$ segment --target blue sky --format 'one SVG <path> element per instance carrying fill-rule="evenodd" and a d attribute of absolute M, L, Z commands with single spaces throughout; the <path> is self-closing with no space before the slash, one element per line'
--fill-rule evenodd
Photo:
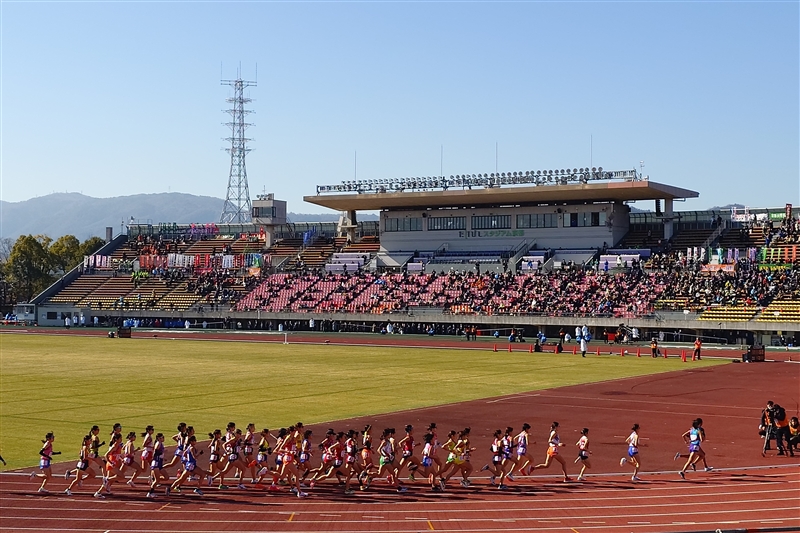
<path fill-rule="evenodd" d="M 243 78 L 253 79 L 258 64 L 258 86 L 250 90 L 254 140 L 247 164 L 251 194 L 267 190 L 288 201 L 292 212 L 319 212 L 323 209 L 301 201 L 316 186 L 353 178 L 357 150 L 359 179 L 438 175 L 442 145 L 444 174 L 493 172 L 497 142 L 500 172 L 587 166 L 591 164 L 609 169 L 630 169 L 643 160 L 650 179 L 700 191 L 700 199 L 676 205 L 677 209 L 699 209 L 735 202 L 753 206 L 780 206 L 787 202 L 800 203 L 800 43 L 798 2 L 636 2 L 470 3 L 394 2 L 318 3 L 2 2 L 2 199 L 15 202 L 59 190 L 102 196 L 173 191 L 224 197 L 230 161 L 224 150 L 227 87 L 220 86 L 220 77 L 233 78 L 241 61 Z"/>

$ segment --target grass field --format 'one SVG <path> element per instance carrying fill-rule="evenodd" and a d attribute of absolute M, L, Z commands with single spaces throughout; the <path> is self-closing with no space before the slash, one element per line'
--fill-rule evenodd
<path fill-rule="evenodd" d="M 382 413 L 562 386 L 671 371 L 687 367 L 678 360 L 610 356 L 582 358 L 564 354 L 493 353 L 488 351 L 399 348 L 353 347 L 190 340 L 144 339 L 121 340 L 94 337 L 0 334 L 0 449 L 10 469 L 33 465 L 38 462 L 39 441 L 48 430 L 56 433 L 55 449 L 64 452 L 64 459 L 74 459 L 82 437 L 94 423 L 105 433 L 117 421 L 127 430 L 141 431 L 148 423 L 167 434 L 180 420 L 196 426 L 200 436 L 233 420 L 242 426 L 251 421 L 260 427 L 278 428 L 300 420 L 311 423 Z M 691 364 L 693 368 L 724 363 L 705 359 Z"/>

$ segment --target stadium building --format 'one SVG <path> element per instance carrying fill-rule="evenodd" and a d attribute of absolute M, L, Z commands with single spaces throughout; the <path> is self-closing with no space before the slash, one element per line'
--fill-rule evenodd
<path fill-rule="evenodd" d="M 339 223 L 289 223 L 285 203 L 268 193 L 252 201 L 252 224 L 187 224 L 129 225 L 126 234 L 107 237 L 107 245 L 33 300 L 39 325 L 60 325 L 68 315 L 79 324 L 260 329 L 308 329 L 312 329 L 379 331 L 389 322 L 413 332 L 455 333 L 468 326 L 490 331 L 520 330 L 531 337 L 540 331 L 552 338 L 560 328 L 586 324 L 598 335 L 604 330 L 688 340 L 696 335 L 722 342 L 785 342 L 800 331 L 800 288 L 798 284 L 800 232 L 791 205 L 775 209 L 675 211 L 675 204 L 699 193 L 650 180 L 635 170 L 609 171 L 598 167 L 489 174 L 351 181 L 321 186 L 304 201 L 340 212 Z M 380 221 L 359 221 L 359 212 L 379 211 Z M 652 202 L 653 211 L 631 211 L 631 202 Z"/>

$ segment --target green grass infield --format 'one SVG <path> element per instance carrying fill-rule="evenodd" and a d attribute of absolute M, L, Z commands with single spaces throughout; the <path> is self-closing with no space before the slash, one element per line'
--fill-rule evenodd
<path fill-rule="evenodd" d="M 148 424 L 170 436 L 180 420 L 194 426 L 200 436 L 233 420 L 241 427 L 250 421 L 261 427 L 278 428 L 300 420 L 308 424 L 612 379 L 652 374 L 688 368 L 678 358 L 653 360 L 649 357 L 590 356 L 514 353 L 473 350 L 256 343 L 155 339 L 110 339 L 98 337 L 0 334 L 0 451 L 10 469 L 37 465 L 41 438 L 50 430 L 56 434 L 54 449 L 64 453 L 56 459 L 75 460 L 82 438 L 94 423 L 101 427 L 101 435 L 107 435 L 113 422 L 121 422 L 125 431 L 143 431 Z M 722 364 L 726 361 L 705 359 L 691 364 L 692 368 Z"/>

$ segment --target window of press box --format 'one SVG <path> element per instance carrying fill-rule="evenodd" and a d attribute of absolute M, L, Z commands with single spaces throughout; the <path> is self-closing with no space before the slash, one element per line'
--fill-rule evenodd
<path fill-rule="evenodd" d="M 385 232 L 392 232 L 422 231 L 422 218 L 412 217 L 414 218 L 389 218 L 385 219 Z"/>
<path fill-rule="evenodd" d="M 451 230 L 466 230 L 466 217 L 461 216 L 459 217 L 428 217 L 428 231 Z"/>

